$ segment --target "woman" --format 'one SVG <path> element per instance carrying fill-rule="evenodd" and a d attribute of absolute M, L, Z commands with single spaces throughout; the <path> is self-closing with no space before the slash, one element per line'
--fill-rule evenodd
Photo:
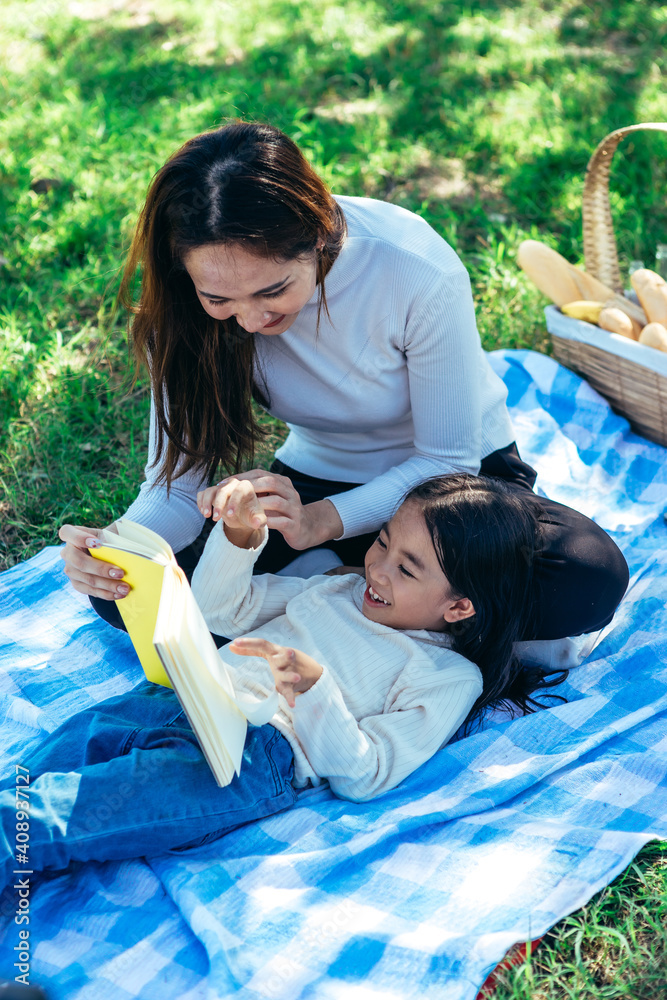
<path fill-rule="evenodd" d="M 236 472 L 251 460 L 261 432 L 251 407 L 253 398 L 291 428 L 270 472 L 248 471 L 273 532 L 256 570 L 277 571 L 299 551 L 327 544 L 348 564 L 359 565 L 379 526 L 391 516 L 407 489 L 430 476 L 459 471 L 496 476 L 532 489 L 537 473 L 520 459 L 505 402 L 506 388 L 490 367 L 477 334 L 469 278 L 457 255 L 422 219 L 393 205 L 366 199 L 332 196 L 288 137 L 269 125 L 238 123 L 194 137 L 175 153 L 154 178 L 140 219 L 121 286 L 121 301 L 131 306 L 133 277 L 142 266 L 141 294 L 130 333 L 135 359 L 150 369 L 153 392 L 150 450 L 145 482 L 126 516 L 155 529 L 171 543 L 186 571 L 193 569 L 202 546 L 194 543 L 204 523 L 195 498 L 214 478 L 217 467 Z M 582 514 L 540 498 L 541 550 L 536 571 L 534 638 L 555 638 L 598 629 L 610 620 L 628 584 L 626 561 L 610 538 Z M 66 524 L 61 528 L 67 572 L 75 588 L 90 595 L 99 614 L 118 624 L 116 607 L 107 603 L 128 593 L 120 571 L 90 558 L 85 543 L 96 531 Z"/>

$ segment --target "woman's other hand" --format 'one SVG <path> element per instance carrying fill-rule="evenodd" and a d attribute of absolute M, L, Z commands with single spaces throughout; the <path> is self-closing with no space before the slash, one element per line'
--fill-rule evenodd
<path fill-rule="evenodd" d="M 258 469 L 254 469 L 238 475 L 236 479 L 251 483 L 266 516 L 268 527 L 279 531 L 290 546 L 296 550 L 304 550 L 340 536 L 343 532 L 343 526 L 335 506 L 327 499 L 303 505 L 297 491 L 288 477 Z"/>
<path fill-rule="evenodd" d="M 234 640 L 227 648 L 238 655 L 259 656 L 266 659 L 271 669 L 275 682 L 276 690 L 285 697 L 290 707 L 295 708 L 295 695 L 309 690 L 322 675 L 323 667 L 309 655 L 297 649 L 282 646 L 261 638 L 246 637 Z"/>
<path fill-rule="evenodd" d="M 89 548 L 100 546 L 101 529 L 65 524 L 59 530 L 59 538 L 66 543 L 60 554 L 65 563 L 65 571 L 75 590 L 86 595 L 107 600 L 120 600 L 130 592 L 129 584 L 123 582 L 124 570 L 110 563 L 93 558 L 89 552 Z M 115 530 L 112 525 L 107 530 Z"/>

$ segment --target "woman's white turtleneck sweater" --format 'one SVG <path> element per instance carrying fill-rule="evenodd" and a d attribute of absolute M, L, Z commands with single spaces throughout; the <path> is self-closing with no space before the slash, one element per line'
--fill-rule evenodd
<path fill-rule="evenodd" d="M 375 530 L 392 515 L 405 491 L 426 478 L 451 472 L 478 472 L 482 458 L 515 440 L 505 401 L 506 389 L 489 365 L 478 335 L 468 274 L 455 252 L 422 218 L 391 204 L 364 198 L 338 197 L 349 228 L 345 243 L 324 284 L 329 315 L 323 310 L 317 331 L 317 291 L 285 334 L 272 336 L 256 334 L 259 384 L 265 387 L 270 413 L 289 424 L 290 434 L 276 454 L 285 464 L 316 478 L 360 484 L 356 489 L 331 497 L 344 525 L 343 538 Z M 175 480 L 168 499 L 165 487 L 154 485 L 157 471 L 151 467 L 155 445 L 153 413 L 146 480 L 126 516 L 158 531 L 177 551 L 194 541 L 204 522 L 196 506 L 196 492 L 205 486 L 199 475 L 190 473 Z"/>

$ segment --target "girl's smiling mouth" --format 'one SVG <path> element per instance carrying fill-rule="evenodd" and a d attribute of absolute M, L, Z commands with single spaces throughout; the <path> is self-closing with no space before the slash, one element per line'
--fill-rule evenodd
<path fill-rule="evenodd" d="M 364 593 L 364 600 L 371 605 L 375 607 L 382 606 L 390 606 L 390 602 L 387 601 L 378 594 L 369 583 Z"/>

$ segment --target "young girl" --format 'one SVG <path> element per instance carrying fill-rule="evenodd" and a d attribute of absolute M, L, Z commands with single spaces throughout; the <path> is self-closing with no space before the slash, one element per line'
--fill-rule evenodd
<path fill-rule="evenodd" d="M 179 850 L 215 839 L 234 827 L 294 805 L 299 789 L 327 780 L 335 795 L 361 802 L 391 790 L 487 708 L 508 698 L 529 711 L 530 692 L 544 679 L 536 672 L 529 676 L 513 658 L 513 643 L 530 626 L 525 617 L 540 540 L 531 494 L 496 480 L 463 475 L 436 478 L 413 488 L 365 556 L 365 579 L 353 574 L 306 579 L 253 574 L 253 566 L 267 540 L 266 517 L 250 481 L 233 478 L 200 494 L 200 507 L 217 521 L 193 579 L 193 590 L 211 629 L 237 638 L 219 653 L 232 670 L 236 691 L 263 699 L 278 689 L 278 708 L 269 725 L 249 727 L 241 773 L 228 787 L 218 788 L 172 690 L 143 682 L 130 692 L 82 711 L 49 737 L 25 765 L 30 773 L 30 869 L 63 869 L 72 861 L 116 859 Z M 15 779 L 13 774 L 0 793 L 0 854 L 6 879 L 13 870 L 16 823 Z"/>

